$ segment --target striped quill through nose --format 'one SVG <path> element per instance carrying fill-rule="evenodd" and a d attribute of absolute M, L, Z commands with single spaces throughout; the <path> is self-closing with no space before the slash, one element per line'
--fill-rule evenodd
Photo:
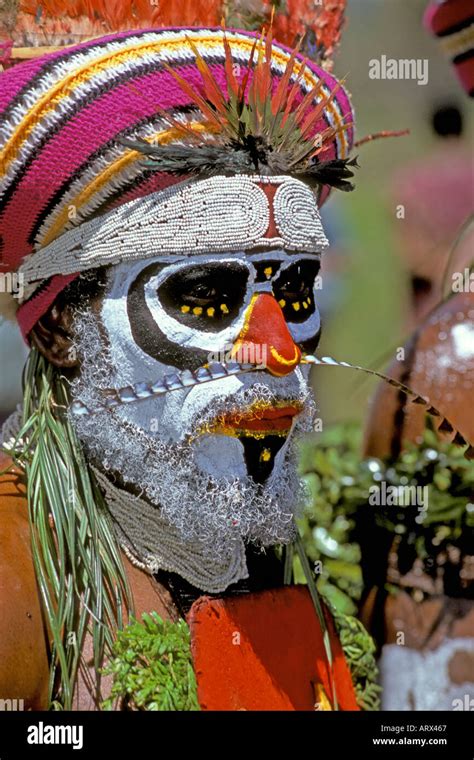
<path fill-rule="evenodd" d="M 455 433 L 451 443 L 460 447 L 469 446 L 464 453 L 465 458 L 469 460 L 474 460 L 474 447 L 471 443 L 467 441 L 457 428 L 430 402 L 429 398 L 423 396 L 399 381 L 375 370 L 352 364 L 342 361 L 338 361 L 333 358 L 328 356 L 319 358 L 313 355 L 305 355 L 300 362 L 321 366 L 331 366 L 344 367 L 357 370 L 376 377 L 386 382 L 406 395 L 409 401 L 420 406 L 424 406 L 427 414 L 438 421 L 438 430 L 444 433 Z"/>
<path fill-rule="evenodd" d="M 91 407 L 79 400 L 74 400 L 68 410 L 75 416 L 83 416 L 100 413 L 121 405 L 137 402 L 141 400 L 160 396 L 172 391 L 183 389 L 251 371 L 255 371 L 256 367 L 252 364 L 246 363 L 228 362 L 230 363 L 212 363 L 207 366 L 203 366 L 193 371 L 187 369 L 183 371 L 166 375 L 154 382 L 141 382 L 118 389 L 104 389 L 104 401 Z"/>
<path fill-rule="evenodd" d="M 212 363 L 205 367 L 203 366 L 194 371 L 188 370 L 167 375 L 153 383 L 141 382 L 118 389 L 104 389 L 104 401 L 91 407 L 76 399 L 68 408 L 74 416 L 84 416 L 103 412 L 121 405 L 159 396 L 175 390 L 187 388 L 232 376 L 252 372 L 261 371 L 264 367 L 248 363 L 230 362 L 226 363 Z M 405 394 L 412 403 L 424 406 L 427 414 L 439 421 L 438 430 L 445 433 L 455 433 L 451 443 L 461 447 L 469 445 L 463 455 L 470 460 L 474 460 L 474 447 L 428 399 L 397 380 L 377 371 L 326 356 L 321 358 L 307 354 L 301 357 L 301 363 L 319 366 L 336 366 L 357 370 L 381 379 Z"/>

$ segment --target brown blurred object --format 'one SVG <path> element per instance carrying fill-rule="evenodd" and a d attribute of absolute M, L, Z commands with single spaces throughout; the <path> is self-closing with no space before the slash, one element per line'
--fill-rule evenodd
<path fill-rule="evenodd" d="M 384 644 L 396 644 L 400 632 L 404 632 L 404 645 L 414 650 L 435 650 L 447 638 L 472 638 L 474 634 L 474 604 L 472 600 L 451 598 L 444 595 L 429 596 L 418 602 L 407 590 L 401 590 L 395 595 L 388 595 L 385 600 L 384 619 Z M 373 631 L 375 625 L 374 614 L 376 614 L 375 601 L 376 588 L 374 589 L 362 609 L 361 620 L 368 630 Z M 474 682 L 474 670 L 467 679 Z"/>
<path fill-rule="evenodd" d="M 380 649 L 379 663 L 382 689 L 382 709 L 427 709 L 426 698 L 426 689 L 432 679 L 429 663 L 436 663 L 440 670 L 437 684 L 439 699 L 435 694 L 428 698 L 431 702 L 430 709 L 453 709 L 453 698 L 459 695 L 459 689 L 474 698 L 474 600 L 468 589 L 465 596 L 444 594 L 423 567 L 423 563 L 417 559 L 411 571 L 400 577 L 398 584 L 392 584 L 390 594 L 386 589 L 374 586 L 365 598 L 360 613 L 361 621 L 377 642 Z M 474 557 L 466 555 L 463 561 L 464 566 L 472 565 Z M 471 586 L 473 579 L 469 573 Z"/>
<path fill-rule="evenodd" d="M 421 395 L 427 396 L 432 404 L 439 409 L 470 443 L 474 442 L 474 292 L 456 293 L 436 308 L 416 330 L 404 348 L 404 360 L 392 362 L 387 373 L 404 383 Z M 366 428 L 364 448 L 368 456 L 383 457 L 389 455 L 396 458 L 400 452 L 404 441 L 419 442 L 425 425 L 425 413 L 421 407 L 408 403 L 405 396 L 386 384 L 381 384 L 372 402 Z"/>
<path fill-rule="evenodd" d="M 405 673 L 397 674 L 397 649 L 389 646 L 402 642 L 407 649 L 422 653 L 433 652 L 441 659 L 446 653 L 446 670 L 445 689 L 455 689 L 461 683 L 469 684 L 469 694 L 474 685 L 472 642 L 474 638 L 474 541 L 463 535 L 465 554 L 456 546 L 450 546 L 436 557 L 436 573 L 430 572 L 419 556 L 408 571 L 400 572 L 399 536 L 395 536 L 387 554 L 385 568 L 380 565 L 375 578 L 372 570 L 372 581 L 376 584 L 369 590 L 361 610 L 361 618 L 382 649 L 381 657 L 382 681 L 387 697 L 382 706 L 384 710 L 411 703 L 412 709 L 417 709 L 428 675 L 418 661 L 419 671 L 409 679 Z M 405 347 L 405 359 L 391 363 L 388 373 L 429 399 L 442 412 L 470 443 L 474 442 L 474 291 L 455 294 L 435 309 L 417 329 Z M 390 386 L 384 384 L 379 387 L 372 404 L 365 434 L 364 453 L 370 456 L 396 458 L 407 441 L 419 442 L 426 423 L 424 409 L 412 404 Z M 391 587 L 392 593 L 387 593 L 386 583 Z M 449 648 L 454 641 L 454 654 Z"/>

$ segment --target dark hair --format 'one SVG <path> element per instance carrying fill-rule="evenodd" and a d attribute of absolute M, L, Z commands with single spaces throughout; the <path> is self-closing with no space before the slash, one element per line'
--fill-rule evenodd
<path fill-rule="evenodd" d="M 97 268 L 80 273 L 78 277 L 68 284 L 65 289 L 58 294 L 56 301 L 59 304 L 69 304 L 78 307 L 86 305 L 89 300 L 101 294 L 105 286 L 107 266 L 102 266 Z"/>

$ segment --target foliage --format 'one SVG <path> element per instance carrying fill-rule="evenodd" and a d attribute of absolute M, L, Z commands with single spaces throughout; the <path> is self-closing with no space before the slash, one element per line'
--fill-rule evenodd
<path fill-rule="evenodd" d="M 349 615 L 341 614 L 333 610 L 334 617 L 340 641 L 351 675 L 355 690 L 357 703 L 361 710 L 368 711 L 376 711 L 380 709 L 380 701 L 379 696 L 381 689 L 377 682 L 378 678 L 378 669 L 375 658 L 375 643 L 359 619 Z"/>
<path fill-rule="evenodd" d="M 391 536 L 400 536 L 399 563 L 402 572 L 409 570 L 417 557 L 426 560 L 434 557 L 447 545 L 456 545 L 463 551 L 474 526 L 474 462 L 467 460 L 459 447 L 437 438 L 432 429 L 426 428 L 420 445 L 408 444 L 395 463 L 373 458 L 362 459 L 359 453 L 360 433 L 354 426 L 335 426 L 306 446 L 302 454 L 302 471 L 310 492 L 310 503 L 300 526 L 306 552 L 311 562 L 321 562 L 318 590 L 342 613 L 354 614 L 363 589 L 361 566 L 361 544 L 364 551 Z M 426 487 L 427 509 L 420 511 L 420 506 L 399 500 L 399 504 L 381 504 L 374 507 L 369 504 L 370 489 L 383 482 L 396 488 L 409 486 Z M 436 564 L 428 561 L 428 568 Z"/>
<path fill-rule="evenodd" d="M 197 690 L 191 657 L 189 628 L 183 619 L 177 622 L 163 621 L 156 612 L 142 615 L 142 622 L 134 620 L 120 632 L 114 645 L 112 658 L 104 670 L 104 674 L 113 675 L 113 685 L 111 695 L 103 704 L 104 709 L 113 709 L 117 700 L 122 700 L 129 709 L 154 711 L 163 710 L 187 711 L 200 709 L 197 697 Z"/>
<path fill-rule="evenodd" d="M 358 452 L 360 433 L 354 426 L 339 426 L 330 429 L 315 441 L 307 444 L 302 451 L 301 470 L 309 491 L 309 504 L 304 516 L 299 522 L 306 554 L 319 576 L 317 584 L 318 589 L 340 613 L 352 615 L 356 612 L 355 601 L 359 600 L 362 592 L 362 575 L 360 565 L 360 546 L 351 540 L 357 509 L 366 503 L 371 477 L 364 472 L 361 479 L 360 458 Z M 295 570 L 296 578 L 301 580 L 301 571 L 297 564 Z"/>
<path fill-rule="evenodd" d="M 374 481 L 386 480 L 388 484 L 397 486 L 413 484 L 428 488 L 429 500 L 428 508 L 422 520 L 416 520 L 413 509 L 402 505 L 395 513 L 382 510 L 376 516 L 376 523 L 393 532 L 402 533 L 413 531 L 422 539 L 418 544 L 422 556 L 427 550 L 426 542 L 431 536 L 448 538 L 454 542 L 461 537 L 464 528 L 474 528 L 474 511 L 466 508 L 474 493 L 474 462 L 466 459 L 461 449 L 447 442 L 441 442 L 432 430 L 426 428 L 422 442 L 419 446 L 411 445 L 402 452 L 396 463 L 384 465 L 377 460 L 369 460 L 362 466 L 371 470 Z"/>

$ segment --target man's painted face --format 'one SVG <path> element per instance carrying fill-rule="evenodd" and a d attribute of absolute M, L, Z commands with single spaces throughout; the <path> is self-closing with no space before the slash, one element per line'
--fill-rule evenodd
<path fill-rule="evenodd" d="M 255 374 L 249 386 L 268 382 L 269 372 L 282 378 L 276 385 L 278 398 L 274 403 L 262 399 L 248 404 L 237 403 L 233 410 L 231 385 L 248 386 L 247 381 L 226 379 L 189 392 L 185 399 L 170 394 L 161 401 L 162 412 L 154 411 L 156 428 L 165 440 L 175 442 L 192 439 L 197 449 L 209 452 L 206 465 L 211 474 L 232 474 L 232 461 L 239 461 L 238 473 L 246 472 L 257 482 L 263 482 L 272 472 L 277 454 L 288 438 L 295 418 L 301 411 L 300 388 L 294 373 L 300 356 L 300 348 L 313 349 L 318 339 L 320 327 L 319 313 L 315 301 L 315 283 L 320 264 L 317 256 L 302 256 L 277 251 L 249 256 L 199 257 L 199 262 L 180 261 L 168 263 L 156 261 L 117 271 L 103 312 L 105 324 L 114 325 L 108 332 L 112 339 L 119 318 L 122 337 L 140 353 L 135 368 L 135 377 L 152 379 L 172 370 L 197 369 L 213 360 L 224 361 L 234 358 L 267 368 L 267 372 Z M 144 408 L 132 410 L 145 426 Z M 226 462 L 226 452 L 232 453 L 231 460 Z M 220 400 L 225 398 L 226 404 L 220 409 Z M 150 375 L 150 366 L 154 366 L 154 374 Z"/>
<path fill-rule="evenodd" d="M 313 352 L 321 334 L 318 305 L 320 253 L 260 247 L 250 251 L 159 257 L 110 266 L 99 320 L 89 313 L 77 315 L 77 342 L 82 361 L 80 377 L 73 385 L 73 396 L 92 408 L 103 399 L 103 390 L 159 380 L 178 371 L 195 370 L 212 362 L 237 361 L 254 364 L 256 371 L 226 377 L 110 409 L 106 412 L 75 419 L 74 424 L 90 458 L 100 469 L 119 474 L 122 482 L 157 507 L 161 516 L 176 528 L 184 541 L 198 543 L 211 557 L 228 555 L 234 541 L 250 540 L 265 545 L 284 543 L 294 537 L 293 516 L 301 501 L 295 445 L 300 433 L 312 430 L 315 409 L 308 386 L 308 366 L 300 364 L 302 352 Z"/>

